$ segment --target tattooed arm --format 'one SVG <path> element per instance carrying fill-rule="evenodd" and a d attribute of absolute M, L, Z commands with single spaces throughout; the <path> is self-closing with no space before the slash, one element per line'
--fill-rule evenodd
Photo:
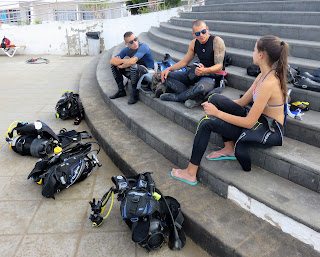
<path fill-rule="evenodd" d="M 220 37 L 216 36 L 215 37 L 213 41 L 214 57 L 214 65 L 210 67 L 206 67 L 197 68 L 196 70 L 196 74 L 199 76 L 205 74 L 213 74 L 221 71 L 223 67 L 223 63 L 225 55 L 225 46 L 224 42 Z"/>

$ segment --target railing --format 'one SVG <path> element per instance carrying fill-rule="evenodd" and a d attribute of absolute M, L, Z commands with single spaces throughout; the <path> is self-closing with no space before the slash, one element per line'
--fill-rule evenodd
<path fill-rule="evenodd" d="M 157 11 L 165 5 L 165 0 L 154 0 L 142 3 L 129 5 L 125 5 L 125 2 L 111 3 L 107 1 L 74 1 L 62 2 L 57 0 L 54 2 L 46 2 L 39 0 L 38 1 L 24 2 L 19 1 L 19 8 L 14 8 L 17 4 L 0 5 L 0 23 L 15 24 L 21 24 L 40 23 L 48 21 L 71 20 L 89 20 L 111 18 L 105 14 L 112 12 L 118 11 L 116 18 L 131 15 L 130 10 L 140 8 L 149 8 L 150 11 Z M 122 6 L 114 6 L 117 4 Z M 190 5 L 190 0 L 187 1 Z M 67 8 L 72 9 L 73 10 L 68 10 Z M 63 18 L 67 17 L 67 19 Z"/>

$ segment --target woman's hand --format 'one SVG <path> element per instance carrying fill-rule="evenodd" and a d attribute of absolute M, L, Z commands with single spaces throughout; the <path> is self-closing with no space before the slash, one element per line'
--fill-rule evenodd
<path fill-rule="evenodd" d="M 215 116 L 215 117 L 217 116 L 219 111 L 216 107 L 216 106 L 210 103 L 206 102 L 205 102 L 201 104 L 203 107 L 206 114 L 207 115 L 211 116 Z"/>
<path fill-rule="evenodd" d="M 168 75 L 170 71 L 169 68 L 167 68 L 162 72 L 161 73 L 161 82 L 164 83 L 167 78 Z"/>

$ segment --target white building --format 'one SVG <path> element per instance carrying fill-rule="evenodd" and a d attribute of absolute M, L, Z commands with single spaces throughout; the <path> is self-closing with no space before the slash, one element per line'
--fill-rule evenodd
<path fill-rule="evenodd" d="M 42 23 L 56 21 L 75 21 L 101 19 L 109 19 L 125 17 L 131 14 L 125 9 L 125 0 L 107 0 L 103 1 L 99 0 L 93 1 L 95 0 L 24 0 L 20 1 L 12 0 L 5 0 L 0 2 L 0 23 L 18 24 Z"/>

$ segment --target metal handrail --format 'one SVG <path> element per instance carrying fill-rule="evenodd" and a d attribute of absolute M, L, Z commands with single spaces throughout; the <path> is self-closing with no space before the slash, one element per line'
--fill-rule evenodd
<path fill-rule="evenodd" d="M 164 4 L 166 0 L 153 0 L 153 1 L 136 4 L 129 5 L 118 7 L 114 7 L 110 8 L 110 7 L 103 8 L 99 10 L 59 10 L 61 8 L 70 7 L 70 5 L 95 5 L 114 4 L 107 1 L 80 1 L 58 2 L 59 1 L 53 2 L 49 2 L 39 3 L 39 1 L 23 2 L 18 2 L 23 4 L 27 3 L 29 4 L 34 3 L 38 3 L 34 5 L 22 6 L 13 9 L 18 11 L 9 12 L 9 10 L 4 12 L 0 12 L 0 18 L 3 13 L 7 15 L 6 22 L 26 22 L 20 15 L 20 20 L 15 17 L 7 17 L 11 14 L 15 14 L 19 13 L 20 14 L 22 9 L 27 8 L 41 6 L 49 6 L 47 5 L 53 6 L 57 5 L 57 9 L 52 11 L 45 12 L 41 12 L 36 14 L 30 14 L 26 15 L 27 22 L 30 22 L 31 18 L 45 15 L 49 14 L 53 14 L 54 20 L 58 16 L 62 14 L 73 14 L 92 13 L 103 12 L 113 10 L 128 10 L 141 7 L 156 6 L 156 11 L 160 4 Z M 48 10 L 48 8 L 43 8 L 41 9 L 37 9 L 37 11 Z M 12 6 L 12 4 L 7 5 L 0 5 L 0 7 L 7 6 Z"/>

